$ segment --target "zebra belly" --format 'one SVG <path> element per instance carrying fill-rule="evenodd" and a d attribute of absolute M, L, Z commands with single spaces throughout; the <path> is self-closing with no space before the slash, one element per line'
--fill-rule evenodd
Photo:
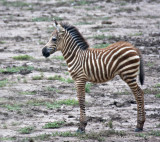
<path fill-rule="evenodd" d="M 84 66 L 83 69 L 85 70 L 83 70 L 86 77 L 87 81 L 95 83 L 102 83 L 107 81 L 111 79 L 111 78 L 112 77 L 108 76 L 107 70 L 106 70 L 104 65 L 101 65 L 101 67 L 98 65 L 94 64 L 94 66 L 92 65 L 88 66 Z"/>

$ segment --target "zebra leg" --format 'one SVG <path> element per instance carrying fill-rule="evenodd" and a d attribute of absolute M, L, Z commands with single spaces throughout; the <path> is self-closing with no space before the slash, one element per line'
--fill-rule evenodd
<path fill-rule="evenodd" d="M 76 89 L 77 91 L 77 95 L 79 103 L 80 109 L 80 122 L 77 132 L 82 133 L 86 132 L 85 131 L 85 128 L 87 124 L 85 110 L 85 86 L 86 82 L 85 81 L 81 81 L 79 80 L 75 82 Z"/>
<path fill-rule="evenodd" d="M 143 126 L 145 121 L 145 117 L 144 104 L 144 94 L 142 90 L 138 85 L 136 82 L 136 86 L 138 87 L 134 88 L 129 87 L 133 90 L 132 91 L 134 94 L 137 104 L 137 125 L 135 131 L 136 132 L 143 131 Z"/>
<path fill-rule="evenodd" d="M 143 130 L 143 126 L 145 121 L 145 117 L 144 104 L 144 94 L 142 90 L 138 85 L 135 79 L 130 79 L 128 80 L 124 80 L 128 85 L 132 91 L 135 97 L 137 104 L 137 125 L 135 131 L 136 132 L 144 131 Z"/>

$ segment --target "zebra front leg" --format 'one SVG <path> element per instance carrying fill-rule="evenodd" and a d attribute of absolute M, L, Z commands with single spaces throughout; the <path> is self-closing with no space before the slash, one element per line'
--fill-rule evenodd
<path fill-rule="evenodd" d="M 86 132 L 85 131 L 85 128 L 87 124 L 85 110 L 85 86 L 86 82 L 84 81 L 76 81 L 75 84 L 77 92 L 78 102 L 79 100 L 80 112 L 80 122 L 77 132 L 82 133 Z"/>

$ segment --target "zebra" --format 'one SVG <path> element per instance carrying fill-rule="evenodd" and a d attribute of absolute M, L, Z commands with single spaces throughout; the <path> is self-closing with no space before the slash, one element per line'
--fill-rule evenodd
<path fill-rule="evenodd" d="M 54 21 L 55 29 L 52 34 L 48 42 L 42 50 L 42 53 L 46 58 L 57 51 L 61 51 L 67 64 L 69 73 L 74 81 L 80 108 L 80 117 L 79 122 L 80 120 L 79 126 L 77 132 L 84 133 L 87 123 L 85 111 L 85 86 L 86 82 L 101 83 L 108 81 L 112 79 L 118 74 L 122 80 L 127 83 L 135 97 L 137 104 L 137 123 L 136 127 L 135 132 L 143 131 L 143 126 L 145 121 L 144 100 L 144 94 L 142 90 L 137 83 L 136 80 L 137 75 L 139 74 L 139 80 L 142 86 L 144 82 L 144 77 L 143 60 L 140 51 L 131 44 L 129 42 L 121 41 L 112 44 L 105 48 L 99 49 L 90 48 L 87 42 L 76 27 L 67 23 Z"/>

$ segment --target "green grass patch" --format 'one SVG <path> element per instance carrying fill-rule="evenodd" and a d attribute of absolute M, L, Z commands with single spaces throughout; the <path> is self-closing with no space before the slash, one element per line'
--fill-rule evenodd
<path fill-rule="evenodd" d="M 133 33 L 132 35 L 132 33 L 128 35 L 131 36 L 142 36 L 144 34 L 141 32 L 136 32 L 138 33 Z"/>
<path fill-rule="evenodd" d="M 158 18 L 159 20 L 160 16 L 158 15 L 159 16 L 153 15 L 147 15 L 142 17 L 152 19 L 157 19 Z"/>
<path fill-rule="evenodd" d="M 3 41 L 0 41 L 0 44 L 5 44 L 7 42 Z"/>
<path fill-rule="evenodd" d="M 146 138 L 147 136 L 147 134 L 145 133 L 139 133 L 135 135 L 137 137 L 141 137 Z"/>
<path fill-rule="evenodd" d="M 67 66 L 67 64 L 66 63 L 62 63 L 59 65 L 63 66 Z"/>
<path fill-rule="evenodd" d="M 82 134 L 74 132 L 67 131 L 65 132 L 54 132 L 51 134 L 42 134 L 35 137 L 26 138 L 25 140 L 32 141 L 30 140 L 35 141 L 46 141 L 53 140 L 53 137 L 76 137 L 80 140 L 77 141 L 82 140 L 80 141 L 87 140 L 92 140 L 101 142 L 106 140 L 104 139 L 107 137 L 118 135 L 116 136 L 118 136 L 122 137 L 126 135 L 125 132 L 121 131 L 109 130 L 104 130 L 106 131 L 94 132 L 93 131 L 86 133 Z"/>
<path fill-rule="evenodd" d="M 122 2 L 118 3 L 122 6 L 124 6 L 128 4 L 125 2 Z"/>
<path fill-rule="evenodd" d="M 53 56 L 52 59 L 62 60 L 63 62 L 64 58 L 63 56 L 62 56 Z"/>
<path fill-rule="evenodd" d="M 7 125 L 5 124 L 3 124 L 3 129 L 7 129 Z"/>
<path fill-rule="evenodd" d="M 55 28 L 53 27 L 48 27 L 46 31 L 49 33 L 53 32 Z"/>
<path fill-rule="evenodd" d="M 74 25 L 90 25 L 95 24 L 93 22 L 81 21 L 83 22 L 79 22 Z"/>
<path fill-rule="evenodd" d="M 110 120 L 107 125 L 109 128 L 113 128 L 113 125 L 112 120 Z"/>
<path fill-rule="evenodd" d="M 99 49 L 108 47 L 110 44 L 97 44 L 92 47 L 98 49 Z"/>
<path fill-rule="evenodd" d="M 29 101 L 28 100 L 27 105 L 35 106 L 38 106 L 45 105 L 45 102 L 37 101 L 39 100 L 35 100 L 33 101 Z"/>
<path fill-rule="evenodd" d="M 149 131 L 149 135 L 156 136 L 160 137 L 160 130 L 154 130 L 150 132 Z"/>
<path fill-rule="evenodd" d="M 160 123 L 155 126 L 158 128 L 160 128 Z"/>
<path fill-rule="evenodd" d="M 112 18 L 113 17 L 102 17 L 101 20 L 106 20 L 106 21 Z"/>
<path fill-rule="evenodd" d="M 39 135 L 35 137 L 32 138 L 32 142 L 34 139 L 37 140 L 45 141 L 49 140 L 50 136 L 51 138 L 51 134 L 43 134 Z"/>
<path fill-rule="evenodd" d="M 46 129 L 50 129 L 59 128 L 63 126 L 65 122 L 63 121 L 57 121 L 53 122 L 50 122 L 44 125 L 43 128 Z"/>
<path fill-rule="evenodd" d="M 21 110 L 21 106 L 17 104 L 11 104 L 13 105 L 7 104 L 3 106 L 8 109 L 10 111 L 16 111 Z"/>
<path fill-rule="evenodd" d="M 73 99 L 67 99 L 65 100 L 61 100 L 56 102 L 57 104 L 64 105 L 78 105 L 79 104 L 77 100 Z"/>
<path fill-rule="evenodd" d="M 128 91 L 126 90 L 122 92 L 116 92 L 113 94 L 118 95 L 127 95 L 132 94 Z"/>
<path fill-rule="evenodd" d="M 49 109 L 54 109 L 62 107 L 60 106 L 62 105 L 75 106 L 79 104 L 77 100 L 73 99 L 67 99 L 65 100 L 61 100 L 53 102 L 47 102 L 44 100 L 29 100 L 27 103 L 27 105 L 36 106 L 45 106 Z"/>
<path fill-rule="evenodd" d="M 114 36 L 113 35 L 109 35 L 107 36 L 103 34 L 100 35 L 93 36 L 93 38 L 97 40 L 101 40 L 108 39 L 108 40 L 113 38 Z"/>
<path fill-rule="evenodd" d="M 35 95 L 37 93 L 34 91 L 26 91 L 22 92 L 19 92 L 20 95 Z"/>
<path fill-rule="evenodd" d="M 36 75 L 38 76 L 34 76 L 33 75 L 32 80 L 42 80 L 44 78 L 40 75 Z"/>
<path fill-rule="evenodd" d="M 52 138 L 50 137 L 58 137 L 56 136 L 63 137 L 75 137 L 79 135 L 80 134 L 78 134 L 75 132 L 65 131 L 67 132 L 54 132 L 51 134 L 42 134 L 35 137 L 29 138 L 32 139 L 34 142 L 34 140 L 37 141 L 41 140 L 42 141 L 48 141 Z"/>
<path fill-rule="evenodd" d="M 80 135 L 79 134 L 79 138 L 83 139 L 87 139 L 85 140 L 89 139 L 96 140 L 100 142 L 103 141 L 105 141 L 104 137 L 108 137 L 114 135 L 120 136 L 124 136 L 127 134 L 125 132 L 121 131 L 116 131 L 112 129 L 113 130 L 108 130 L 97 132 L 92 132 L 92 131 L 86 134 Z"/>
<path fill-rule="evenodd" d="M 55 75 L 53 78 L 54 80 L 58 80 L 64 82 L 65 82 L 65 78 L 64 78 L 59 75 Z"/>
<path fill-rule="evenodd" d="M 160 98 L 160 93 L 158 94 L 154 95 L 158 98 Z"/>
<path fill-rule="evenodd" d="M 32 79 L 33 80 L 41 80 L 45 77 L 44 76 L 42 72 L 40 75 L 33 76 Z"/>
<path fill-rule="evenodd" d="M 0 141 L 15 141 L 17 139 L 14 137 L 0 137 Z"/>
<path fill-rule="evenodd" d="M 155 66 L 154 65 L 154 63 L 150 61 L 148 61 L 146 65 L 146 66 L 151 67 Z"/>
<path fill-rule="evenodd" d="M 91 10 L 95 10 L 103 8 L 100 6 L 94 6 L 92 7 L 86 7 L 85 10 L 90 11 Z"/>
<path fill-rule="evenodd" d="M 79 104 L 77 100 L 73 99 L 67 99 L 65 100 L 60 100 L 53 103 L 46 103 L 47 108 L 52 109 L 58 108 L 62 106 L 61 105 L 75 106 Z"/>
<path fill-rule="evenodd" d="M 159 94 L 158 96 L 159 92 L 159 89 L 154 87 L 152 88 L 147 88 L 143 90 L 144 92 L 144 94 L 153 94 L 157 95 L 158 98 Z"/>
<path fill-rule="evenodd" d="M 154 86 L 156 88 L 160 88 L 160 83 L 159 83 Z"/>
<path fill-rule="evenodd" d="M 47 80 L 55 80 L 53 76 L 49 76 L 48 78 L 47 76 Z"/>
<path fill-rule="evenodd" d="M 34 67 L 32 66 L 21 66 L 17 67 L 9 67 L 4 69 L 2 68 L 0 69 L 0 73 L 15 73 L 19 72 L 23 70 L 27 70 L 30 71 L 34 70 Z"/>
<path fill-rule="evenodd" d="M 54 137 L 56 136 L 63 137 L 74 137 L 78 136 L 78 133 L 74 132 L 67 131 L 65 132 L 56 132 L 52 133 L 53 138 Z"/>
<path fill-rule="evenodd" d="M 28 82 L 26 78 L 24 78 L 23 81 L 23 83 L 27 83 Z"/>
<path fill-rule="evenodd" d="M 23 127 L 25 128 L 20 128 L 19 131 L 20 134 L 29 134 L 33 132 L 34 131 L 34 127 Z"/>
<path fill-rule="evenodd" d="M 47 21 L 48 22 L 52 22 L 54 18 L 56 21 L 62 21 L 64 19 L 60 17 L 47 17 L 43 16 L 45 17 L 36 17 L 32 19 L 32 22 L 42 22 Z"/>
<path fill-rule="evenodd" d="M 53 91 L 57 93 L 60 93 L 62 91 L 53 87 L 46 87 L 45 90 L 48 91 Z"/>
<path fill-rule="evenodd" d="M 69 72 L 64 72 L 65 75 L 69 75 Z"/>
<path fill-rule="evenodd" d="M 75 1 L 76 5 L 81 6 L 88 5 L 92 2 L 85 0 L 81 0 L 79 1 Z"/>
<path fill-rule="evenodd" d="M 92 85 L 91 83 L 86 83 L 85 87 L 85 91 L 86 93 L 90 93 L 90 89 Z"/>
<path fill-rule="evenodd" d="M 45 42 L 41 41 L 39 41 L 40 46 L 41 45 L 45 45 Z"/>
<path fill-rule="evenodd" d="M 0 80 L 0 87 L 5 87 L 7 85 L 8 81 L 7 79 L 3 79 L 5 80 Z"/>
<path fill-rule="evenodd" d="M 31 5 L 32 4 L 21 1 L 9 1 L 3 0 L 2 3 L 2 5 L 9 7 L 11 6 L 14 7 L 27 7 Z"/>
<path fill-rule="evenodd" d="M 160 137 L 160 131 L 158 130 L 152 130 L 151 132 L 143 133 L 136 134 L 135 136 L 140 137 L 146 138 L 148 136 L 153 136 Z"/>
<path fill-rule="evenodd" d="M 21 55 L 17 56 L 14 56 L 13 59 L 18 60 L 29 60 L 33 59 L 33 57 L 28 55 Z"/>
<path fill-rule="evenodd" d="M 20 78 L 22 77 L 18 76 L 17 77 L 18 82 L 22 79 Z"/>
<path fill-rule="evenodd" d="M 64 79 L 66 78 L 64 78 L 59 75 L 54 75 L 56 76 L 46 78 L 49 80 L 57 80 L 67 83 L 73 83 L 75 81 L 70 78 Z"/>
<path fill-rule="evenodd" d="M 12 122 L 11 124 L 12 126 L 16 126 L 20 125 L 20 122 L 19 122 L 15 121 L 17 122 Z"/>
<path fill-rule="evenodd" d="M 6 98 L 1 98 L 0 96 L 0 103 L 7 100 Z"/>
<path fill-rule="evenodd" d="M 61 107 L 61 105 L 57 103 L 45 103 L 46 107 L 49 109 L 56 109 Z"/>
<path fill-rule="evenodd" d="M 70 79 L 72 78 L 67 78 L 65 81 L 65 82 L 70 83 L 74 83 L 74 80 Z"/>
<path fill-rule="evenodd" d="M 102 35 L 97 35 L 93 37 L 94 39 L 98 40 L 102 40 L 106 39 L 106 37 L 103 33 Z"/>

